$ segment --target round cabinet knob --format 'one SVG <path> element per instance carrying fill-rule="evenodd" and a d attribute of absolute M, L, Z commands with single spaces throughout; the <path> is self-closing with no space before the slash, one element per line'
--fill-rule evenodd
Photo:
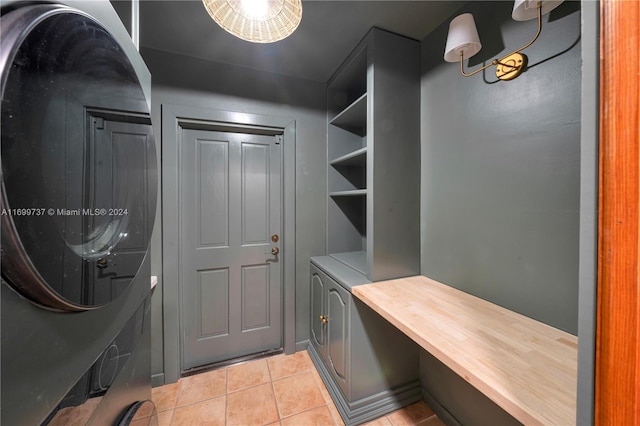
<path fill-rule="evenodd" d="M 320 319 L 322 323 L 323 324 L 327 324 L 328 322 L 328 318 L 324 315 L 320 315 Z"/>

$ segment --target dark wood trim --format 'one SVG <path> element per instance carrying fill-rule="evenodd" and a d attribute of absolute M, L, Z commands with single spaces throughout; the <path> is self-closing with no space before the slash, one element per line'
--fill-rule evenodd
<path fill-rule="evenodd" d="M 640 1 L 601 0 L 600 83 L 600 143 L 598 281 L 596 362 L 595 425 L 640 425 L 640 283 L 639 259 L 640 249 L 640 177 L 639 122 L 640 100 L 639 53 Z"/>

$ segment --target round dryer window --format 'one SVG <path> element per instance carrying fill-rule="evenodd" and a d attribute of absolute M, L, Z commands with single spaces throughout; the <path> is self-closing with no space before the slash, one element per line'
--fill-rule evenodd
<path fill-rule="evenodd" d="M 1 148 L 2 182 L 1 218 L 2 228 L 2 275 L 4 281 L 35 303 L 54 310 L 85 310 L 104 305 L 123 293 L 138 271 L 148 247 L 155 211 L 157 184 L 156 155 L 148 107 L 134 69 L 120 45 L 96 20 L 77 10 L 51 4 L 22 7 L 1 16 Z"/>

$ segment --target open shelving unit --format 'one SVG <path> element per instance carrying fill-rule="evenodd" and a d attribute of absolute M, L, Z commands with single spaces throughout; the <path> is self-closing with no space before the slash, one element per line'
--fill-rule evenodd
<path fill-rule="evenodd" d="M 328 156 L 327 245 L 329 256 L 351 267 L 373 281 L 398 277 L 419 273 L 419 92 L 419 43 L 379 29 L 373 29 L 355 49 L 329 81 L 327 91 L 327 152 Z"/>
<path fill-rule="evenodd" d="M 367 46 L 360 46 L 345 63 L 341 69 L 328 84 L 328 185 L 329 193 L 327 210 L 330 223 L 328 239 L 330 256 L 351 267 L 367 277 L 366 240 L 367 161 L 368 148 L 367 143 L 367 112 L 369 98 L 367 92 Z"/>

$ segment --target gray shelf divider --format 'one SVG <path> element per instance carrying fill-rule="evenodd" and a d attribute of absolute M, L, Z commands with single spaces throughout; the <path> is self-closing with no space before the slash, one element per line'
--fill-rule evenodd
<path fill-rule="evenodd" d="M 365 136 L 367 127 L 367 94 L 365 93 L 331 120 L 330 124 L 334 125 L 355 134 L 359 136 Z"/>
<path fill-rule="evenodd" d="M 346 166 L 366 167 L 366 158 L 367 148 L 365 147 L 352 152 L 337 158 L 329 162 L 329 164 L 335 167 Z"/>
<path fill-rule="evenodd" d="M 367 190 L 365 189 L 358 189 L 358 190 L 336 191 L 329 194 L 332 197 L 345 197 L 362 196 L 366 196 L 367 194 Z"/>

